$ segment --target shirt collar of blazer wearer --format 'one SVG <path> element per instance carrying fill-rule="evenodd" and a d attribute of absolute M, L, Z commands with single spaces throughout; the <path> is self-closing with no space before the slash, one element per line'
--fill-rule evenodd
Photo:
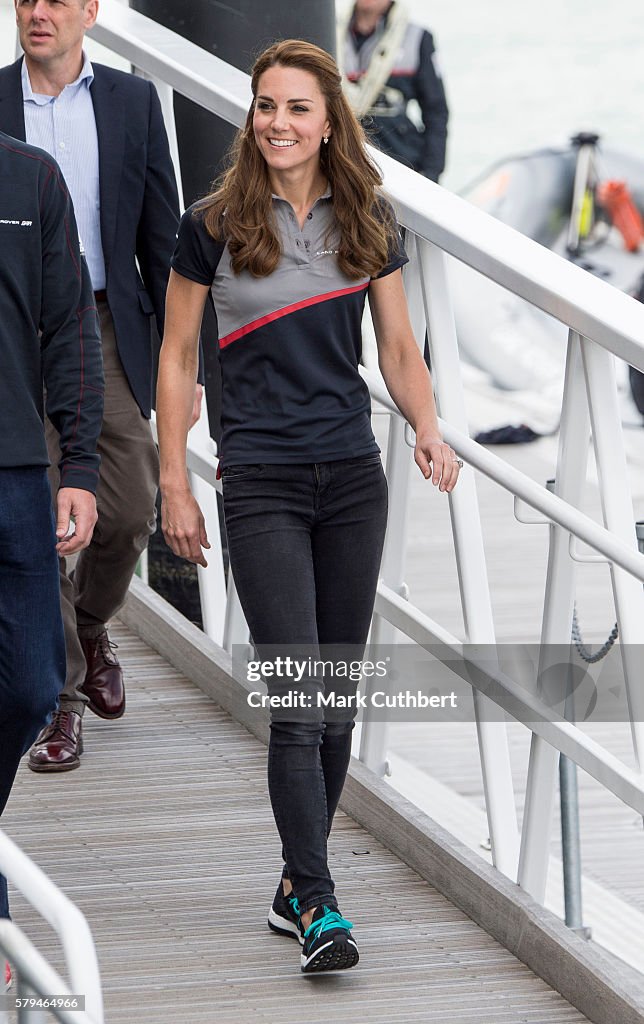
<path fill-rule="evenodd" d="M 33 102 L 39 105 L 45 105 L 53 101 L 54 97 L 35 92 L 32 87 L 26 60 L 23 60 L 21 67 L 21 78 L 24 102 Z M 87 55 L 83 52 L 83 63 L 81 71 L 77 78 L 72 82 L 68 84 L 65 88 L 70 90 L 85 85 L 90 88 L 94 80 L 94 69 Z"/>

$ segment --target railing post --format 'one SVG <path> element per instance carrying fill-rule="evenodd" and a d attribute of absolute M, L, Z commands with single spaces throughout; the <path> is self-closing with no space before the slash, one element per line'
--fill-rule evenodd
<path fill-rule="evenodd" d="M 172 87 L 157 77 L 135 67 L 134 72 L 137 76 L 145 79 L 153 83 L 159 96 L 162 114 L 168 139 L 170 153 L 174 169 L 179 197 L 180 207 L 183 211 L 183 190 L 179 151 L 174 110 L 174 92 Z"/>
<path fill-rule="evenodd" d="M 17 1024 L 47 1024 L 47 1014 L 41 1010 L 35 1010 L 24 1007 L 19 1007 L 17 1011 Z M 22 983 L 20 977 L 18 977 L 17 988 L 17 993 L 21 998 L 26 999 L 37 997 L 37 993 L 29 986 Z"/>
<path fill-rule="evenodd" d="M 389 417 L 386 471 L 389 495 L 388 521 L 380 575 L 384 583 L 401 596 L 407 597 L 407 588 L 404 582 L 405 553 L 407 536 L 410 478 L 414 463 L 405 436 L 405 422 L 395 414 Z M 363 717 L 360 738 L 359 758 L 381 778 L 387 771 L 386 755 L 389 724 L 384 717 L 375 715 L 369 698 L 376 684 L 373 679 L 367 679 L 364 686 L 367 706 Z M 422 347 L 424 336 L 424 319 L 418 272 L 413 260 L 403 270 L 404 279 L 411 321 L 418 344 Z M 385 619 L 376 613 L 373 619 L 370 641 L 373 648 L 396 643 L 396 629 Z"/>
<path fill-rule="evenodd" d="M 426 241 L 417 238 L 418 258 L 425 309 L 437 403 L 441 416 L 467 435 L 468 429 L 454 318 L 451 304 L 445 252 Z M 471 469 L 465 468 L 449 502 L 459 582 L 467 642 L 475 644 L 495 645 L 495 634 L 475 479 Z M 518 835 L 510 759 L 505 724 L 494 720 L 497 716 L 489 701 L 475 692 L 474 701 L 483 780 L 493 860 L 496 867 L 511 878 L 516 878 L 518 854 Z"/>
<path fill-rule="evenodd" d="M 538 902 L 544 903 L 559 751 L 534 734 L 531 743 L 521 844 L 518 881 Z M 585 478 L 588 458 L 589 428 L 588 405 L 584 386 L 579 336 L 571 331 L 569 336 L 555 484 L 555 494 L 578 508 Z M 570 645 L 575 583 L 575 566 L 569 555 L 569 532 L 551 523 L 538 673 L 541 679 L 548 668 L 550 655 L 555 648 Z"/>
<path fill-rule="evenodd" d="M 412 463 L 411 454 L 405 440 L 405 423 L 399 416 L 391 415 L 389 423 L 386 469 L 389 493 L 389 505 L 387 529 L 381 567 L 381 579 L 397 593 L 407 595 L 403 579 L 404 569 L 404 554 L 406 545 L 409 480 Z M 381 712 L 378 717 L 372 709 L 370 695 L 376 684 L 375 679 L 366 679 L 364 688 L 366 703 L 360 737 L 359 757 L 369 769 L 381 777 L 387 772 L 386 758 L 389 724 Z M 370 641 L 373 648 L 395 644 L 396 628 L 380 615 L 374 613 Z M 382 680 L 377 680 L 377 686 L 382 686 Z"/>
<path fill-rule="evenodd" d="M 225 618 L 223 644 L 224 649 L 231 655 L 234 645 L 243 645 L 249 642 L 249 629 L 241 606 L 232 572 L 229 567 L 226 604 L 225 605 Z"/>
<path fill-rule="evenodd" d="M 631 491 L 623 439 L 615 375 L 614 355 L 584 337 L 580 343 L 588 397 L 593 440 L 600 490 L 604 525 L 623 542 L 638 550 Z M 610 568 L 620 640 L 619 647 L 621 653 L 634 748 L 640 770 L 644 769 L 644 692 L 642 684 L 641 646 L 644 627 L 644 590 L 639 580 L 612 563 Z"/>
<path fill-rule="evenodd" d="M 217 491 L 196 473 L 189 472 L 189 480 L 193 494 L 203 513 L 207 535 L 212 548 L 205 552 L 208 564 L 207 568 L 197 566 L 197 573 L 204 632 L 212 639 L 221 646 L 224 641 L 226 610 L 226 587 Z M 208 454 L 214 464 L 216 447 L 209 434 L 208 423 L 207 399 L 204 393 L 200 419 L 192 428 L 189 435 L 189 444 Z"/>
<path fill-rule="evenodd" d="M 103 1024 L 104 1016 L 101 982 L 95 946 L 89 926 L 83 914 L 26 854 L 17 847 L 4 832 L 0 831 L 0 869 L 7 878 L 23 895 L 56 932 L 62 943 L 68 974 L 71 993 L 84 994 L 87 1016 L 96 1024 Z M 38 961 L 39 973 L 51 969 L 39 954 L 33 953 Z M 16 929 L 12 922 L 4 921 L 0 925 L 9 929 Z M 49 990 L 52 995 L 62 994 Z"/>

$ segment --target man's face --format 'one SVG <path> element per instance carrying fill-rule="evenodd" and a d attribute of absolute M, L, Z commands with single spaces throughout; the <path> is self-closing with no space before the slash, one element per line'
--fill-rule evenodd
<path fill-rule="evenodd" d="M 21 45 L 26 54 L 34 61 L 43 62 L 60 59 L 71 53 L 75 54 L 82 46 L 85 31 L 94 24 L 98 10 L 98 0 L 15 0 L 17 22 Z"/>
<path fill-rule="evenodd" d="M 391 0 L 356 0 L 355 5 L 355 13 L 367 15 L 368 14 L 379 17 L 385 14 L 391 4 Z"/>

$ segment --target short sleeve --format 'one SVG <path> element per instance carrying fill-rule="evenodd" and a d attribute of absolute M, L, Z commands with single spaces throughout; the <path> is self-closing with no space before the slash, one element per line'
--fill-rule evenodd
<path fill-rule="evenodd" d="M 212 282 L 225 247 L 225 242 L 214 240 L 205 227 L 203 210 L 195 204 L 186 210 L 180 221 L 176 244 L 171 263 L 173 270 L 182 276 L 197 283 L 210 286 Z"/>
<path fill-rule="evenodd" d="M 409 258 L 405 250 L 401 232 L 391 204 L 380 196 L 376 212 L 376 216 L 391 226 L 391 232 L 389 238 L 389 248 L 386 266 L 373 279 L 379 279 L 389 275 L 409 262 Z"/>

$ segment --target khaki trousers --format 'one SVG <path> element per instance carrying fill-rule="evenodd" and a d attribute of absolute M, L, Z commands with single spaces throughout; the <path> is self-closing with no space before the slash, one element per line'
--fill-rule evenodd
<path fill-rule="evenodd" d="M 123 605 L 137 562 L 156 526 L 155 502 L 158 484 L 159 462 L 149 423 L 142 414 L 132 394 L 118 354 L 112 318 L 107 303 L 98 301 L 105 379 L 105 400 L 103 424 L 97 447 L 101 460 L 97 499 L 98 519 L 90 545 L 78 555 L 71 579 L 64 559 L 60 559 L 60 583 L 67 663 L 65 687 L 60 695 L 61 707 L 83 714 L 88 700 L 80 690 L 85 678 L 86 665 L 79 638 L 97 636 Z M 59 481 L 58 463 L 60 458 L 59 436 L 53 425 L 46 420 L 46 433 L 50 462 L 49 477 L 53 495 L 57 492 Z"/>

